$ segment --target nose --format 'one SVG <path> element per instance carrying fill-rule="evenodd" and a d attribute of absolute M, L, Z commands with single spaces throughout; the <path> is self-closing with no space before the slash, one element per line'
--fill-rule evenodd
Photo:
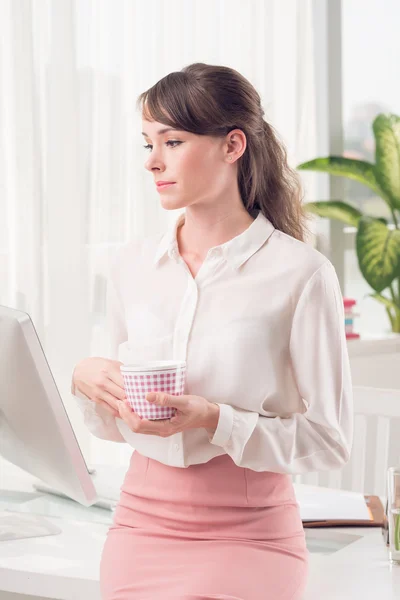
<path fill-rule="evenodd" d="M 161 156 L 157 156 L 153 149 L 150 155 L 146 161 L 145 164 L 145 168 L 149 171 L 151 171 L 155 169 L 163 170 L 164 166 L 164 164 L 160 157 Z"/>

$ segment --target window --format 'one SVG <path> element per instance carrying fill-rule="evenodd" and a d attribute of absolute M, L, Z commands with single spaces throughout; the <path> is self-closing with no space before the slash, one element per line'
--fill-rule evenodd
<path fill-rule="evenodd" d="M 375 162 L 375 148 L 372 123 L 377 114 L 389 112 L 400 114 L 400 80 L 397 76 L 400 53 L 400 38 L 398 34 L 398 25 L 400 21 L 400 3 L 396 0 L 346 0 L 342 5 L 342 79 L 344 150 L 344 156 Z M 359 331 L 375 333 L 392 330 L 384 307 L 371 298 L 365 296 L 373 291 L 363 278 L 359 269 L 355 248 L 355 229 L 347 227 L 345 247 L 345 289 L 346 295 L 357 299 L 362 315 L 355 325 Z M 344 199 L 369 215 L 384 217 L 392 222 L 391 214 L 385 202 L 367 187 L 351 180 L 345 179 L 345 194 Z"/>

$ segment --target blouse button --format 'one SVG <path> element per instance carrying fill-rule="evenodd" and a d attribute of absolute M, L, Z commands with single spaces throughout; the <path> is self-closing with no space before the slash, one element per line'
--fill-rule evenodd
<path fill-rule="evenodd" d="M 179 449 L 179 445 L 175 443 L 174 446 L 175 451 L 178 451 Z"/>

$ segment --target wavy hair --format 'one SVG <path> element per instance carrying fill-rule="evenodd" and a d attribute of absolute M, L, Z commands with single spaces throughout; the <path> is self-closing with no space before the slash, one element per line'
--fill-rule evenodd
<path fill-rule="evenodd" d="M 243 204 L 250 215 L 255 217 L 260 210 L 275 228 L 301 241 L 305 241 L 307 217 L 303 209 L 301 180 L 297 172 L 288 165 L 286 148 L 271 124 L 265 121 L 260 96 L 251 83 L 237 71 L 229 67 L 199 63 L 193 63 L 176 72 L 169 73 L 137 98 L 137 108 L 141 110 L 144 118 L 160 122 L 178 129 L 201 135 L 224 137 L 233 129 L 241 129 L 246 136 L 247 143 L 245 151 L 238 161 L 238 185 Z"/>

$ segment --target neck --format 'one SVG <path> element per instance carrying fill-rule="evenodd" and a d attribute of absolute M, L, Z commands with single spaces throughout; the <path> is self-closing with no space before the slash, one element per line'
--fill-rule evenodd
<path fill-rule="evenodd" d="M 244 207 L 229 210 L 211 214 L 204 214 L 192 207 L 186 207 L 184 223 L 178 229 L 177 234 L 177 238 L 180 254 L 185 255 L 198 260 L 204 260 L 210 248 L 221 245 L 239 235 L 248 228 L 254 219 Z"/>

